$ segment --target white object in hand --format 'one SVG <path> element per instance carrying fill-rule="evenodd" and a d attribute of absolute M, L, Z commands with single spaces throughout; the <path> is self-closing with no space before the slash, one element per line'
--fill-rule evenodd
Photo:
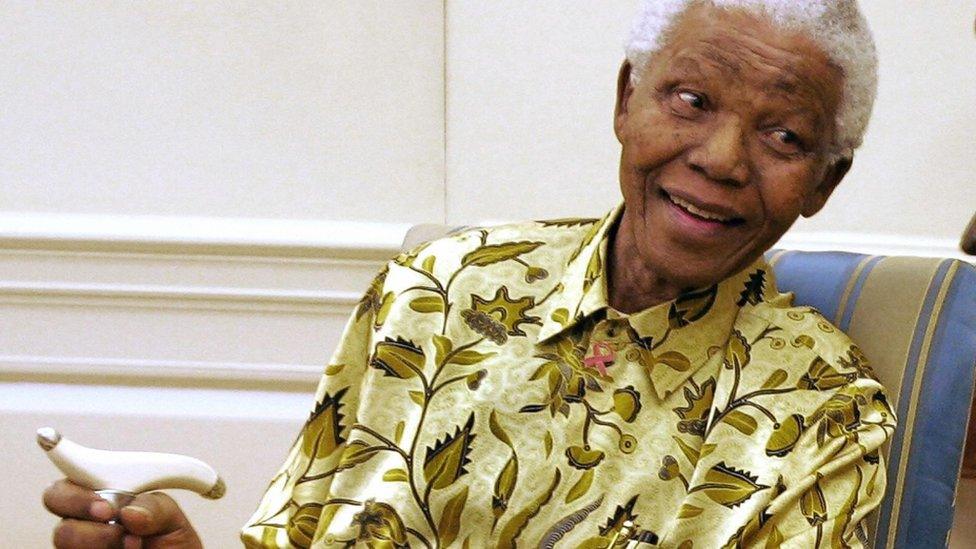
<path fill-rule="evenodd" d="M 37 441 L 49 458 L 65 475 L 73 483 L 96 491 L 118 507 L 125 505 L 135 494 L 160 489 L 184 489 L 193 491 L 207 498 L 217 499 L 223 496 L 226 490 L 224 483 L 215 470 L 203 461 L 184 455 L 164 453 L 102 450 L 86 447 L 68 440 L 51 427 L 45 427 L 37 430 Z"/>

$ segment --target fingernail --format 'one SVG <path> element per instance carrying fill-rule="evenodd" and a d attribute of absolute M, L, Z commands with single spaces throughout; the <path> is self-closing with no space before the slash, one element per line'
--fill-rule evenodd
<path fill-rule="evenodd" d="M 141 506 L 135 505 L 127 505 L 124 509 L 128 510 L 127 512 L 131 513 L 135 513 L 139 514 L 148 519 L 150 516 L 149 510 Z"/>
<path fill-rule="evenodd" d="M 89 509 L 89 514 L 94 518 L 100 520 L 108 520 L 112 518 L 114 514 L 114 511 L 111 504 L 104 500 L 100 499 L 91 503 Z"/>
<path fill-rule="evenodd" d="M 138 536 L 126 535 L 124 538 L 124 549 L 142 549 L 142 538 Z"/>

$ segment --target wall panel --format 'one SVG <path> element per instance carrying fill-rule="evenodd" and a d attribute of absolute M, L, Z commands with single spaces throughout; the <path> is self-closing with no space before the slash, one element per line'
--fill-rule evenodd
<path fill-rule="evenodd" d="M 79 442 L 97 447 L 183 452 L 215 464 L 228 483 L 228 496 L 217 503 L 189 494 L 175 493 L 209 547 L 235 547 L 238 529 L 251 512 L 312 406 L 314 389 L 350 313 L 381 264 L 396 253 L 405 227 L 399 224 L 260 222 L 249 224 L 253 231 L 234 231 L 235 223 L 211 220 L 195 232 L 175 220 L 143 219 L 115 225 L 102 218 L 102 231 L 71 226 L 72 216 L 0 216 L 0 353 L 0 430 L 12 439 L 1 453 L 15 497 L 0 502 L 0 515 L 7 518 L 4 539 L 25 547 L 47 546 L 55 520 L 39 506 L 42 489 L 59 476 L 34 443 L 34 429 L 51 424 Z M 160 229 L 155 233 L 136 230 L 139 226 Z"/>
<path fill-rule="evenodd" d="M 442 218 L 443 170 L 443 21 L 441 0 L 228 1 L 153 1 L 143 2 L 0 2 L 0 165 L 0 210 L 70 213 L 185 215 L 314 219 L 423 221 Z"/>
<path fill-rule="evenodd" d="M 447 2 L 447 79 L 448 192 L 447 213 L 448 223 L 472 223 L 488 219 L 506 220 L 600 214 L 617 202 L 619 195 L 616 176 L 617 144 L 611 128 L 617 70 L 623 58 L 621 47 L 637 2 L 632 0 L 596 3 L 549 0 L 528 3 L 515 0 L 480 2 L 454 0 Z"/>

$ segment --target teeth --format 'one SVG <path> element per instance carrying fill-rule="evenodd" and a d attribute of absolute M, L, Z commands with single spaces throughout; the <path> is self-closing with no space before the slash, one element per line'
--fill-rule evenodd
<path fill-rule="evenodd" d="M 727 222 L 733 219 L 729 217 L 724 217 L 718 214 L 717 214 L 703 210 L 690 203 L 675 196 L 669 195 L 670 199 L 675 203 L 695 215 L 706 219 L 721 222 Z"/>

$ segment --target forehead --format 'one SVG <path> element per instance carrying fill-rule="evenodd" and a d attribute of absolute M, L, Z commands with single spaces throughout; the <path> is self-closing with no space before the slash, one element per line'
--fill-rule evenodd
<path fill-rule="evenodd" d="M 704 5 L 698 5 L 688 10 L 671 30 L 664 48 L 651 62 L 650 72 L 707 80 L 720 79 L 736 85 L 750 87 L 764 95 L 777 96 L 809 103 L 818 110 L 833 112 L 839 103 L 843 84 L 843 73 L 814 42 L 801 32 L 786 31 L 778 28 L 761 16 L 740 10 L 733 10 Z"/>

